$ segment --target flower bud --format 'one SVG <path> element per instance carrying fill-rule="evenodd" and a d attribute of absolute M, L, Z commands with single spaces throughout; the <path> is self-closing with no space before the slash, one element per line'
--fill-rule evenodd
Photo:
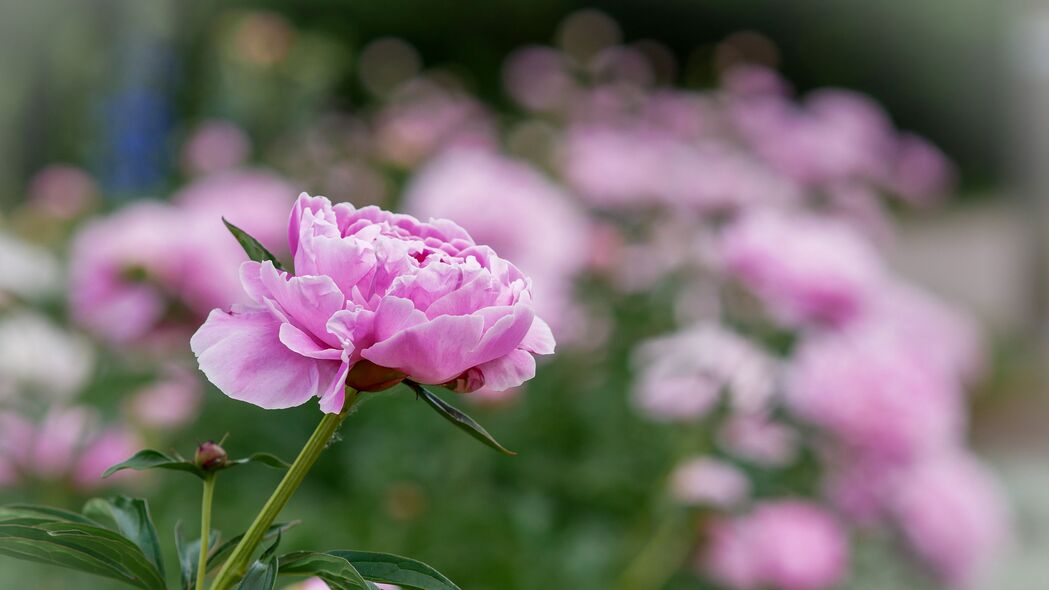
<path fill-rule="evenodd" d="M 226 466 L 228 462 L 228 456 L 223 447 L 213 441 L 207 441 L 199 445 L 196 451 L 194 459 L 195 464 L 204 471 L 214 471 L 222 468 Z"/>

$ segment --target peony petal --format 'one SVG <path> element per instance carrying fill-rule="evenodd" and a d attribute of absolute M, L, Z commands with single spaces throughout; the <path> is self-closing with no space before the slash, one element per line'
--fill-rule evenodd
<path fill-rule="evenodd" d="M 320 345 L 316 340 L 292 325 L 286 323 L 280 325 L 279 334 L 279 341 L 292 351 L 306 357 L 321 360 L 341 360 L 343 350 Z"/>
<path fill-rule="evenodd" d="M 341 348 L 340 342 L 329 334 L 326 327 L 327 322 L 334 313 L 342 309 L 345 304 L 345 297 L 331 278 L 326 276 L 293 276 L 277 270 L 270 261 L 266 261 L 260 265 L 260 278 L 262 283 L 292 323 L 309 335 L 333 348 Z"/>
<path fill-rule="evenodd" d="M 228 314 L 219 310 L 213 311 L 191 339 L 191 347 L 198 360 L 201 371 L 227 396 L 268 409 L 286 408 L 300 405 L 318 394 L 322 383 L 328 384 L 338 367 L 338 363 L 306 358 L 288 349 L 279 340 L 280 323 L 267 311 L 259 309 L 248 309 L 234 314 Z"/>
<path fill-rule="evenodd" d="M 449 381 L 476 364 L 473 351 L 478 348 L 482 338 L 483 320 L 480 316 L 442 316 L 428 322 L 410 327 L 362 351 L 361 356 L 383 367 L 400 370 L 416 381 L 429 384 L 439 384 Z"/>
<path fill-rule="evenodd" d="M 388 296 L 381 300 L 375 313 L 374 334 L 375 341 L 382 341 L 391 337 L 396 333 L 409 327 L 423 323 L 427 320 L 424 313 L 416 309 L 413 302 L 403 298 Z"/>
<path fill-rule="evenodd" d="M 350 368 L 350 363 L 344 362 L 327 387 L 320 400 L 320 409 L 325 413 L 337 413 L 341 412 L 345 401 L 345 393 L 346 381 Z"/>
<path fill-rule="evenodd" d="M 519 386 L 535 376 L 536 364 L 534 357 L 524 350 L 516 349 L 508 354 L 489 362 L 481 364 L 478 368 L 484 377 L 484 388 L 493 391 L 502 391 Z"/>
<path fill-rule="evenodd" d="M 477 348 L 471 351 L 472 365 L 477 365 L 493 360 L 509 353 L 519 346 L 528 332 L 533 322 L 535 316 L 530 306 L 524 305 L 513 306 L 511 313 L 501 318 L 489 327 L 486 327 L 483 337 Z"/>
<path fill-rule="evenodd" d="M 330 201 L 323 197 L 312 197 L 303 191 L 297 199 L 290 215 L 288 231 L 288 239 L 290 251 L 294 260 L 297 254 L 304 216 L 312 217 L 318 215 L 323 216 L 328 212 L 334 225 L 335 217 L 331 210 Z"/>
<path fill-rule="evenodd" d="M 535 316 L 530 328 L 519 346 L 523 349 L 536 354 L 547 355 L 554 353 L 556 343 L 549 325 L 539 317 Z"/>
<path fill-rule="evenodd" d="M 325 236 L 303 237 L 295 259 L 296 273 L 300 275 L 322 275 L 331 277 L 346 297 L 350 298 L 357 283 L 373 271 L 376 265 L 376 255 L 373 247 L 367 242 L 350 237 L 346 238 L 337 235 Z"/>

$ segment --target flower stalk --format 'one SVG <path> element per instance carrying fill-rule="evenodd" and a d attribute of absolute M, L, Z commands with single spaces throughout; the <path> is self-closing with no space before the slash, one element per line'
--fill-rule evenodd
<path fill-rule="evenodd" d="M 324 416 L 287 472 L 225 563 L 211 586 L 211 590 L 228 590 L 244 575 L 251 562 L 252 555 L 264 537 L 267 531 L 299 486 L 359 398 L 357 390 L 347 387 L 345 401 L 341 412 L 324 414 Z"/>
<path fill-rule="evenodd" d="M 216 477 L 216 473 L 208 473 L 204 479 L 201 512 L 200 546 L 195 589 L 200 590 L 205 590 L 205 584 L 207 569 L 207 560 L 209 544 L 212 504 Z"/>

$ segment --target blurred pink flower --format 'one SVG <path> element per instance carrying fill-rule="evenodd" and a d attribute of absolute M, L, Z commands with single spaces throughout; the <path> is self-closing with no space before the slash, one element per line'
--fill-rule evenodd
<path fill-rule="evenodd" d="M 848 542 L 844 531 L 832 516 L 816 505 L 796 500 L 777 500 L 758 505 L 750 515 L 714 521 L 709 530 L 709 544 L 702 555 L 701 570 L 718 582 L 734 590 L 756 590 L 760 588 L 771 588 L 779 590 L 817 590 L 835 587 L 842 579 L 847 568 Z"/>
<path fill-rule="evenodd" d="M 675 468 L 670 481 L 672 495 L 680 502 L 692 505 L 704 505 L 724 509 L 731 508 L 746 499 L 750 492 L 750 483 L 741 470 L 729 463 L 708 457 L 699 457 L 687 461 Z"/>
<path fill-rule="evenodd" d="M 11 402 L 14 398 L 31 399 L 48 403 L 68 400 L 86 385 L 94 366 L 94 354 L 88 343 L 83 337 L 59 328 L 44 316 L 24 310 L 0 316 L 0 402 Z M 48 351 L 45 356 L 40 351 Z"/>
<path fill-rule="evenodd" d="M 245 299 L 238 283 L 238 266 L 247 256 L 222 224 L 223 216 L 269 245 L 282 242 L 287 210 L 295 195 L 281 179 L 262 172 L 228 172 L 203 178 L 174 196 L 175 205 L 156 202 L 142 202 L 130 205 L 107 217 L 87 223 L 74 238 L 71 255 L 70 302 L 74 318 L 89 331 L 111 343 L 123 345 L 146 342 L 162 346 L 179 343 L 199 318 L 216 306 L 225 307 Z"/>
<path fill-rule="evenodd" d="M 203 175 L 234 168 L 244 163 L 251 151 L 251 143 L 244 131 L 231 122 L 223 120 L 207 120 L 195 127 L 183 146 L 182 157 L 182 165 L 191 175 Z"/>
<path fill-rule="evenodd" d="M 482 147 L 495 145 L 495 134 L 488 113 L 482 105 L 466 95 L 427 79 L 415 79 L 399 86 L 388 105 L 376 117 L 375 139 L 379 154 L 385 159 L 405 168 L 413 167 L 446 147 L 478 146 Z"/>
<path fill-rule="evenodd" d="M 589 220 L 558 187 L 526 164 L 482 150 L 452 149 L 434 159 L 413 178 L 404 197 L 405 211 L 421 218 L 438 217 L 453 219 L 467 230 L 477 243 L 489 246 L 514 263 L 531 277 L 536 298 L 536 310 L 550 325 L 558 340 L 571 340 L 583 333 L 582 312 L 572 299 L 573 280 L 588 263 Z"/>
<path fill-rule="evenodd" d="M 789 371 L 786 386 L 788 405 L 797 415 L 826 430 L 847 446 L 890 460 L 907 460 L 920 454 L 958 443 L 965 419 L 960 390 L 956 382 L 946 377 L 943 372 L 899 346 L 897 340 L 882 338 L 868 330 L 858 329 L 839 333 L 828 333 L 807 339 L 799 346 Z"/>
<path fill-rule="evenodd" d="M 52 482 L 65 481 L 79 489 L 86 490 L 102 485 L 101 474 L 108 467 L 128 457 L 137 450 L 139 441 L 133 434 L 118 427 L 100 431 L 98 427 L 98 417 L 93 411 L 82 407 L 71 406 L 67 407 L 53 407 L 37 425 L 13 412 L 0 412 L 0 472 L 4 473 L 3 482 L 12 486 L 26 477 Z"/>
<path fill-rule="evenodd" d="M 938 203 L 943 199 L 954 184 L 956 172 L 952 164 L 938 148 L 922 138 L 911 134 L 904 134 L 897 140 L 894 166 L 891 175 L 890 186 L 899 196 L 910 204 L 925 206 Z"/>
<path fill-rule="evenodd" d="M 1003 495 L 994 478 L 981 464 L 971 457 L 956 453 L 931 458 L 916 465 L 902 477 L 893 499 L 892 506 L 897 522 L 909 544 L 943 582 L 955 588 L 969 588 L 1007 539 L 1008 520 Z"/>
<path fill-rule="evenodd" d="M 130 400 L 129 413 L 137 423 L 150 428 L 163 429 L 174 429 L 186 424 L 196 416 L 202 402 L 203 388 L 195 373 L 178 366 L 167 367 L 158 380 L 136 391 Z"/>
<path fill-rule="evenodd" d="M 774 421 L 763 412 L 736 412 L 723 422 L 718 433 L 718 442 L 720 447 L 735 456 L 759 465 L 770 466 L 784 466 L 795 460 L 799 452 L 800 440 L 799 433 L 793 428 Z"/>
<path fill-rule="evenodd" d="M 875 250 L 852 229 L 838 221 L 805 214 L 785 214 L 763 211 L 747 215 L 727 228 L 720 241 L 717 254 L 722 270 L 739 282 L 762 301 L 774 318 L 791 327 L 810 322 L 840 324 L 855 318 L 870 305 L 870 301 L 885 280 L 882 262 Z"/>
<path fill-rule="evenodd" d="M 372 207 L 361 209 L 302 194 L 293 209 L 289 229 L 289 241 L 298 277 L 276 270 L 272 263 L 245 262 L 241 268 L 243 285 L 254 304 L 234 307 L 231 313 L 215 309 L 190 341 L 203 373 L 228 396 L 269 409 L 298 406 L 317 395 L 323 412 L 339 412 L 344 404 L 344 384 L 365 390 L 385 388 L 407 377 L 422 383 L 446 385 L 461 392 L 487 387 L 497 390 L 518 386 L 535 374 L 534 354 L 552 354 L 555 343 L 547 325 L 532 311 L 530 281 L 514 266 L 498 257 L 489 247 L 476 245 L 463 228 L 440 218 L 427 223 Z"/>
<path fill-rule="evenodd" d="M 703 323 L 685 331 L 642 343 L 635 353 L 633 362 L 639 372 L 633 398 L 638 407 L 651 418 L 659 420 L 688 420 L 700 418 L 710 411 L 724 391 L 729 395 L 733 406 L 744 411 L 755 411 L 765 407 L 772 395 L 775 366 L 771 358 L 742 337 L 717 324 Z"/>
<path fill-rule="evenodd" d="M 98 188 L 93 178 L 86 172 L 78 167 L 66 165 L 51 165 L 36 173 L 29 184 L 27 205 L 31 208 L 55 219 L 66 220 L 72 219 L 87 212 L 96 204 L 98 197 Z"/>
<path fill-rule="evenodd" d="M 569 62 L 563 54 L 551 48 L 539 46 L 528 46 L 516 50 L 508 56 L 503 66 L 502 78 L 507 92 L 520 105 L 530 110 L 537 111 L 555 110 L 563 107 L 577 89 L 577 84 L 569 71 Z"/>

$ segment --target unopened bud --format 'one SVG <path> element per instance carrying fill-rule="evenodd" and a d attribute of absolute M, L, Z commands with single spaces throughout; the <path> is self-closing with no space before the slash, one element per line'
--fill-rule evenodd
<path fill-rule="evenodd" d="M 346 384 L 358 391 L 367 392 L 376 392 L 390 388 L 404 380 L 406 376 L 403 372 L 379 366 L 367 360 L 361 360 L 355 364 L 349 372 Z"/>
<path fill-rule="evenodd" d="M 223 447 L 213 441 L 208 441 L 199 445 L 196 451 L 194 459 L 195 464 L 204 471 L 212 471 L 220 469 L 226 466 L 228 462 L 228 456 Z"/>

